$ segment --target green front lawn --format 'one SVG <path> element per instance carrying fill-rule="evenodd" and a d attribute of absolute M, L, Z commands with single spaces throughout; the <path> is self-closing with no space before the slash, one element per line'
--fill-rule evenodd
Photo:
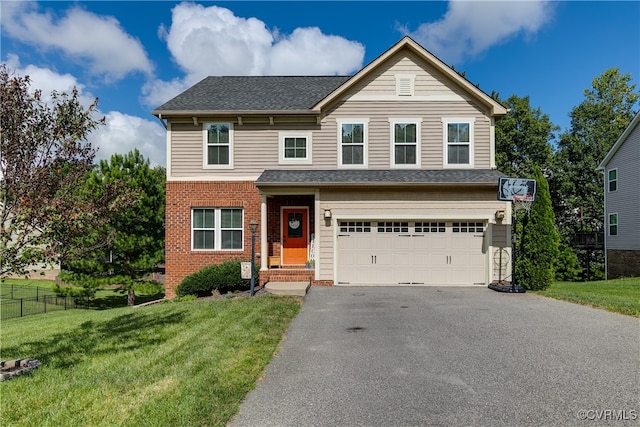
<path fill-rule="evenodd" d="M 261 295 L 256 297 L 206 301 L 169 302 L 140 308 L 119 308 L 101 311 L 89 310 L 74 310 L 2 321 L 0 348 L 3 360 L 22 358 L 36 358 L 43 364 L 38 370 L 0 383 L 1 406 L 0 425 L 5 426 L 205 426 L 225 425 L 237 411 L 247 392 L 253 388 L 278 346 L 290 322 L 299 313 L 302 298 Z"/>
<path fill-rule="evenodd" d="M 553 298 L 605 309 L 610 311 L 632 316 L 640 317 L 640 278 L 625 278 L 605 281 L 583 282 L 556 282 L 544 291 L 536 291 L 537 294 Z"/>

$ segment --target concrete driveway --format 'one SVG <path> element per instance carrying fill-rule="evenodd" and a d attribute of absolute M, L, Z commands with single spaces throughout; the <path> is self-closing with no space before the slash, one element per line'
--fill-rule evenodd
<path fill-rule="evenodd" d="M 483 287 L 421 287 L 417 288 L 363 287 L 313 287 L 307 295 L 299 316 L 293 321 L 280 351 L 268 366 L 265 377 L 248 396 L 231 426 L 513 426 L 546 425 L 553 426 L 640 425 L 640 319 L 532 295 L 499 293 Z"/>

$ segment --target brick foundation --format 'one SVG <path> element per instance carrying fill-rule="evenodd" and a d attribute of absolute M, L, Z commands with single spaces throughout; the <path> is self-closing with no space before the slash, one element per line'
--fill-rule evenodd
<path fill-rule="evenodd" d="M 640 250 L 607 250 L 607 278 L 612 279 L 624 277 L 636 277 L 640 276 Z"/>

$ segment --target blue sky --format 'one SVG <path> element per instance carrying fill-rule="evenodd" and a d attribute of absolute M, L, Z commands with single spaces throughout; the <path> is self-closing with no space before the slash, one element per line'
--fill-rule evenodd
<path fill-rule="evenodd" d="M 294 74 L 298 75 L 353 74 L 407 34 L 457 70 L 466 72 L 466 77 L 486 92 L 498 91 L 503 99 L 511 95 L 530 96 L 532 105 L 539 108 L 564 130 L 570 126 L 568 113 L 584 99 L 583 92 L 594 78 L 609 68 L 618 67 L 622 73 L 630 73 L 635 84 L 640 83 L 640 2 L 516 1 L 411 1 L 407 2 L 367 1 L 284 1 L 183 2 L 165 1 L 75 1 L 14 2 L 0 1 L 1 44 L 0 60 L 18 74 L 31 76 L 33 89 L 68 91 L 75 85 L 86 103 L 98 96 L 100 113 L 106 117 L 107 125 L 92 134 L 90 141 L 99 147 L 98 159 L 137 148 L 155 164 L 165 165 L 165 129 L 149 112 L 207 75 L 227 75 Z"/>

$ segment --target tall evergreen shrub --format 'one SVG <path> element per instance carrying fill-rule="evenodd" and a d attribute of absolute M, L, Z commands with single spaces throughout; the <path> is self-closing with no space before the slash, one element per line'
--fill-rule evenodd
<path fill-rule="evenodd" d="M 532 177 L 537 183 L 537 190 L 536 197 L 529 214 L 523 221 L 524 232 L 518 245 L 519 250 L 516 269 L 516 284 L 531 290 L 541 290 L 547 288 L 554 280 L 554 269 L 559 253 L 560 238 L 555 223 L 555 218 L 548 183 L 540 168 L 536 166 Z"/>

